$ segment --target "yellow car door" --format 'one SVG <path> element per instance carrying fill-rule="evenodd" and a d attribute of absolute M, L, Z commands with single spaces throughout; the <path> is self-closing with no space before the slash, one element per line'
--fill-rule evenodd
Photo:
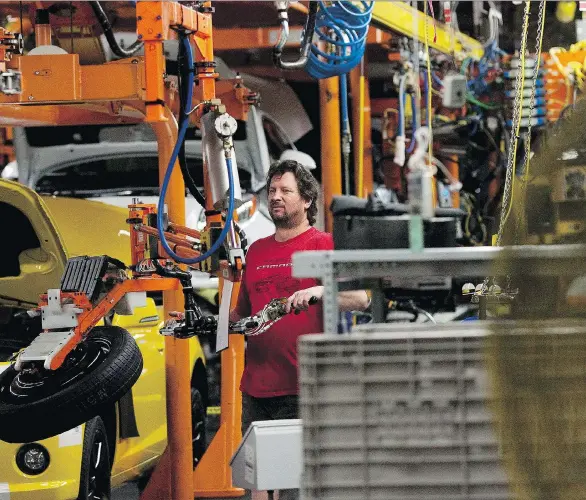
<path fill-rule="evenodd" d="M 132 316 L 114 316 L 112 324 L 123 328 L 131 333 L 138 345 L 143 356 L 143 371 L 139 379 L 132 389 L 134 408 L 139 436 L 125 439 L 119 439 L 116 448 L 116 453 L 112 476 L 158 457 L 163 453 L 166 443 L 166 425 L 164 337 L 159 334 L 159 329 L 161 325 L 162 313 L 155 305 L 153 299 L 148 298 L 146 307 L 136 308 Z"/>
<path fill-rule="evenodd" d="M 20 184 L 6 180 L 0 180 L 0 219 L 5 236 L 0 249 L 0 298 L 4 304 L 13 304 L 23 306 L 34 306 L 38 304 L 39 294 L 50 288 L 58 288 L 67 257 L 62 240 L 50 213 L 42 199 L 31 190 Z"/>

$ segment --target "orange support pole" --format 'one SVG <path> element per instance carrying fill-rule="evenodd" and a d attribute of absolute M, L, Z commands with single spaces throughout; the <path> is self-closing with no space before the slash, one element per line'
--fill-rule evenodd
<path fill-rule="evenodd" d="M 331 233 L 333 229 L 333 217 L 329 209 L 334 195 L 338 195 L 342 193 L 341 129 L 340 122 L 339 76 L 319 80 L 321 151 L 321 169 L 324 200 L 325 230 Z"/>
<path fill-rule="evenodd" d="M 239 386 L 244 368 L 244 337 L 237 335 L 230 335 L 228 348 L 221 353 L 221 415 L 220 426 L 209 447 L 192 475 L 194 493 L 196 497 L 212 498 L 217 497 L 238 497 L 243 495 L 244 489 L 233 487 L 231 469 L 229 462 L 242 438 L 241 429 L 242 400 Z M 215 72 L 213 68 L 200 67 L 198 75 L 201 89 L 201 99 L 205 101 L 215 98 Z M 213 45 L 211 32 L 205 37 L 196 38 L 196 62 L 213 61 Z M 235 306 L 239 290 L 239 282 L 234 283 L 231 298 L 222 297 L 225 276 L 220 274 L 219 286 L 220 300 L 231 300 L 231 307 Z M 206 196 L 206 209 L 213 209 L 211 189 L 208 172 L 208 165 L 204 165 L 204 181 Z"/>
<path fill-rule="evenodd" d="M 352 98 L 352 133 L 354 144 L 354 163 L 355 195 L 359 197 L 365 197 L 373 191 L 373 175 L 371 126 L 371 113 L 370 96 L 367 75 L 363 76 L 364 80 L 361 86 L 361 68 L 358 66 L 350 72 L 350 90 Z M 362 155 L 362 169 L 360 169 L 360 160 L 359 155 Z M 359 142 L 361 137 L 363 138 L 361 148 Z M 360 118 L 362 114 L 362 121 Z"/>
<path fill-rule="evenodd" d="M 229 335 L 229 347 L 221 353 L 221 414 L 220 426 L 209 447 L 194 472 L 193 479 L 194 493 L 197 498 L 238 497 L 244 495 L 244 490 L 233 486 L 231 473 L 230 460 L 242 438 L 241 430 L 242 398 L 239 386 L 244 368 L 244 336 L 238 335 Z M 240 283 L 234 283 L 231 299 L 231 307 L 235 307 L 238 295 Z M 220 276 L 220 292 L 223 287 L 224 279 Z"/>
<path fill-rule="evenodd" d="M 155 500 L 171 498 L 175 500 L 190 500 L 196 497 L 238 497 L 245 491 L 232 486 L 230 460 L 241 440 L 241 395 L 238 389 L 244 366 L 244 338 L 232 335 L 228 347 L 222 354 L 221 406 L 222 410 L 220 428 L 194 472 L 192 465 L 192 439 L 190 405 L 190 373 L 188 345 L 183 341 L 170 338 L 166 339 L 168 428 L 169 444 L 140 500 Z M 159 143 L 160 175 L 164 174 L 177 134 L 177 123 L 169 109 L 158 104 L 164 95 L 162 41 L 172 36 L 167 26 L 178 24 L 194 31 L 191 41 L 197 63 L 213 63 L 213 48 L 211 15 L 197 12 L 173 2 L 140 2 L 137 6 L 137 30 L 145 42 L 145 63 L 147 75 L 147 121 L 152 121 Z M 185 225 L 184 184 L 177 166 L 170 183 L 168 203 L 170 220 L 179 225 Z M 203 64 L 198 67 L 198 97 L 204 102 L 215 98 L 215 80 L 217 75 L 213 66 Z M 179 295 L 165 295 L 165 313 L 172 309 L 181 310 L 183 297 Z M 206 209 L 213 208 L 207 165 L 204 165 L 204 178 L 207 198 Z M 238 283 L 234 283 L 231 300 L 234 304 L 238 295 Z M 199 117 L 194 114 L 191 119 L 196 123 Z M 224 283 L 221 276 L 220 287 Z"/>
<path fill-rule="evenodd" d="M 149 499 L 170 498 L 174 500 L 193 500 L 193 490 L 191 478 L 193 461 L 192 456 L 192 442 L 190 384 L 191 372 L 188 340 L 167 337 L 165 341 L 166 387 L 168 446 L 165 454 L 158 464 L 140 499 Z M 159 151 L 159 182 L 161 183 L 168 165 L 178 132 L 178 126 L 175 118 L 168 108 L 164 108 L 165 121 L 152 123 L 157 139 Z M 185 225 L 185 188 L 179 165 L 176 164 L 170 181 L 166 200 L 169 218 L 179 225 Z M 183 311 L 183 297 L 182 290 L 164 292 L 164 311 L 167 318 L 170 311 Z"/>

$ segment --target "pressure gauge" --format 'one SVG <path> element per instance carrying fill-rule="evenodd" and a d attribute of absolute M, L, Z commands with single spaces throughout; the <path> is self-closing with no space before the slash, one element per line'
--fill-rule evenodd
<path fill-rule="evenodd" d="M 223 113 L 215 119 L 214 126 L 217 133 L 220 137 L 225 138 L 232 136 L 236 132 L 237 128 L 237 122 L 232 116 L 227 113 Z"/>

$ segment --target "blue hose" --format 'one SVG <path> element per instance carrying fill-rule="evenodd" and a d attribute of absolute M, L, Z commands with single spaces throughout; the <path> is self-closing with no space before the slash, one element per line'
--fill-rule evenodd
<path fill-rule="evenodd" d="M 412 112 L 412 135 L 408 149 L 406 151 L 409 155 L 414 151 L 416 142 L 415 137 L 415 133 L 417 129 L 416 105 L 416 100 L 415 93 L 411 93 L 410 96 Z"/>
<path fill-rule="evenodd" d="M 442 87 L 443 87 L 443 81 L 438 77 L 436 73 L 432 72 L 432 77 L 435 82 Z"/>
<path fill-rule="evenodd" d="M 428 102 L 431 82 L 428 81 L 428 77 L 426 72 L 423 72 L 424 92 L 424 98 L 426 114 L 426 123 L 427 127 L 431 127 L 430 123 L 430 119 L 428 106 Z"/>
<path fill-rule="evenodd" d="M 320 79 L 341 75 L 347 73 L 359 64 L 364 54 L 366 39 L 374 5 L 374 1 L 362 1 L 357 4 L 343 1 L 325 2 L 320 0 L 320 8 L 317 14 L 314 34 L 319 38 L 318 42 L 324 42 L 335 49 L 329 54 L 320 50 L 317 43 L 312 44 L 308 62 L 305 69 L 313 78 Z M 329 35 L 330 31 L 333 35 Z"/>
<path fill-rule="evenodd" d="M 179 131 L 177 141 L 174 147 L 164 178 L 159 196 L 157 212 L 157 225 L 158 235 L 165 252 L 175 261 L 190 265 L 199 263 L 207 259 L 215 253 L 223 243 L 230 229 L 234 208 L 234 182 L 231 158 L 227 158 L 226 162 L 228 170 L 229 190 L 229 205 L 227 214 L 225 224 L 219 236 L 210 249 L 198 257 L 190 259 L 181 257 L 174 252 L 169 245 L 165 237 L 164 230 L 164 211 L 165 199 L 172 172 L 174 167 L 190 121 L 186 117 L 182 122 Z M 187 113 L 191 109 L 193 93 L 194 77 L 192 70 L 189 74 L 187 85 L 187 93 L 184 112 Z M 187 67 L 192 69 L 194 65 L 192 48 L 187 37 L 182 37 L 182 43 L 184 44 L 187 61 Z"/>

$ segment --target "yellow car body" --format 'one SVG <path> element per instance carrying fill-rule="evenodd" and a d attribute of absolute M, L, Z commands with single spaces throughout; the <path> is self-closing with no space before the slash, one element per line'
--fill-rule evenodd
<path fill-rule="evenodd" d="M 27 217 L 39 240 L 40 246 L 23 250 L 18 256 L 21 273 L 16 276 L 3 276 L 0 272 L 0 309 L 35 307 L 39 293 L 58 286 L 67 258 L 82 255 L 100 255 L 105 254 L 129 264 L 130 257 L 129 233 L 125 221 L 128 212 L 121 208 L 81 199 L 42 197 L 20 184 L 0 179 L 0 219 L 4 210 L 18 210 Z M 163 319 L 161 310 L 150 297 L 146 307 L 136 308 L 132 316 L 114 316 L 111 323 L 124 328 L 132 334 L 142 353 L 144 364 L 142 374 L 132 390 L 134 411 L 139 437 L 121 437 L 121 416 L 118 404 L 103 416 L 109 436 L 109 447 L 114 446 L 111 477 L 112 487 L 141 476 L 154 466 L 166 447 L 166 422 L 164 338 L 158 333 Z M 17 465 L 15 456 L 22 445 L 0 441 L 0 500 L 66 500 L 78 498 L 83 450 L 84 425 L 64 433 L 39 442 L 49 451 L 50 465 L 44 472 L 36 476 L 25 475 Z M 196 337 L 190 341 L 190 354 L 193 368 L 192 383 L 206 399 L 207 385 L 203 351 Z M 9 238 L 19 238 L 18 228 L 9 229 Z M 0 363 L 0 372 L 10 365 L 6 360 Z"/>

